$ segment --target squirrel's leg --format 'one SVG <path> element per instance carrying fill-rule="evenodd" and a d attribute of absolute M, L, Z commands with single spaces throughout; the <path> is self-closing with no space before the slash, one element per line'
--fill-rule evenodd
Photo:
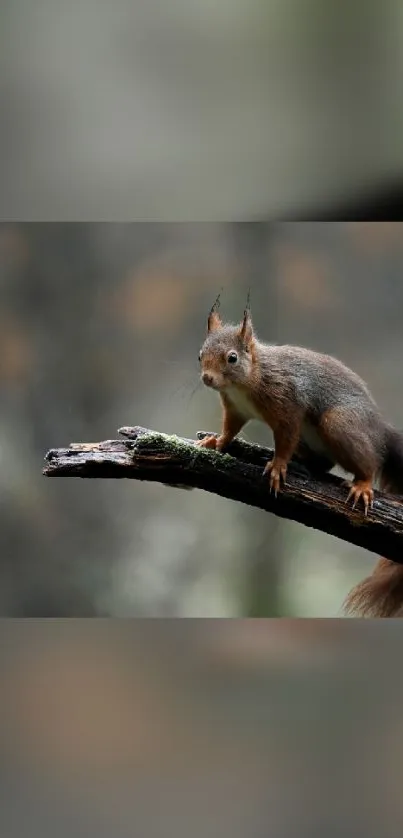
<path fill-rule="evenodd" d="M 300 437 L 300 432 L 302 420 L 302 413 L 294 416 L 292 420 L 288 419 L 279 424 L 273 431 L 275 447 L 274 456 L 272 460 L 267 463 L 264 470 L 264 474 L 270 474 L 270 489 L 274 491 L 276 496 L 280 488 L 281 482 L 286 482 L 287 468 L 290 461 L 297 448 Z"/>
<path fill-rule="evenodd" d="M 219 451 L 223 451 L 232 441 L 246 423 L 244 418 L 233 410 L 225 398 L 221 397 L 223 408 L 223 420 L 221 433 L 218 437 L 214 436 L 206 437 L 196 443 L 198 446 Z"/>
<path fill-rule="evenodd" d="M 370 432 L 363 424 L 357 424 L 357 415 L 354 411 L 344 408 L 333 408 L 322 415 L 318 429 L 321 436 L 333 454 L 338 464 L 344 469 L 355 476 L 351 485 L 347 500 L 353 499 L 353 508 L 361 498 L 364 505 L 365 515 L 372 504 L 374 496 L 373 486 L 380 463 Z"/>

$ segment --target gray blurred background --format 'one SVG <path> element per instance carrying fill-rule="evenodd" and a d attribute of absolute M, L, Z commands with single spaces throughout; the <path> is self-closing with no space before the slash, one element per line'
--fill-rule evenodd
<path fill-rule="evenodd" d="M 396 664 L 401 654 L 400 621 L 306 620 L 189 620 L 145 621 L 91 620 L 25 621 L 1 622 L 0 669 L 1 703 L 0 726 L 0 835 L 21 838 L 85 837 L 90 838 L 190 838 L 356 838 L 399 838 L 403 825 L 401 782 L 403 732 L 401 711 L 402 671 Z"/>
<path fill-rule="evenodd" d="M 220 430 L 219 398 L 198 384 L 198 351 L 204 336 L 208 310 L 222 286 L 222 314 L 233 320 L 241 317 L 249 284 L 256 329 L 263 340 L 301 344 L 337 355 L 365 378 L 388 419 L 403 427 L 401 314 L 403 307 L 403 226 L 399 224 L 356 224 L 14 224 L 0 226 L 0 375 L 2 408 L 0 416 L 0 614 L 19 616 L 336 616 L 350 587 L 373 567 L 376 557 L 327 536 L 251 508 L 196 491 L 188 492 L 146 483 L 45 478 L 41 475 L 45 450 L 70 443 L 114 438 L 120 425 L 135 424 L 191 437 L 199 430 Z M 244 436 L 265 443 L 272 442 L 269 429 L 250 423 Z"/>
<path fill-rule="evenodd" d="M 186 0 L 117 0 L 113 4 L 86 0 L 79 3 L 48 0 L 2 0 L 0 16 L 0 159 L 2 166 L 0 213 L 2 220 L 232 220 L 289 217 L 298 218 L 306 212 L 402 174 L 403 125 L 401 103 L 403 72 L 403 7 L 400 0 L 351 0 L 347 5 L 316 0 L 223 0 L 203 3 Z"/>

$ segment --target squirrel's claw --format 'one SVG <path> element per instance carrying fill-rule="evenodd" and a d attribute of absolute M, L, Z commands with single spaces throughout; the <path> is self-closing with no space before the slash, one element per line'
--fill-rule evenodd
<path fill-rule="evenodd" d="M 358 480 L 351 485 L 347 498 L 347 503 L 353 497 L 353 501 L 352 508 L 354 509 L 359 500 L 362 499 L 364 506 L 364 514 L 368 516 L 368 509 L 373 507 L 374 493 L 371 481 Z"/>
<path fill-rule="evenodd" d="M 285 484 L 286 482 L 287 466 L 282 462 L 277 461 L 275 457 L 274 459 L 266 464 L 264 471 L 264 475 L 269 474 L 270 476 L 270 492 L 274 491 L 275 496 L 276 498 L 281 486 L 281 483 Z"/>

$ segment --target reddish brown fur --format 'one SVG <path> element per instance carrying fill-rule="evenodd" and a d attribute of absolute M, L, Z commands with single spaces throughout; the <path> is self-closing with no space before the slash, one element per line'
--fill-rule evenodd
<path fill-rule="evenodd" d="M 231 410 L 228 400 L 222 394 L 221 398 L 223 407 L 222 431 L 219 437 L 211 436 L 205 438 L 199 442 L 199 446 L 221 451 L 231 442 L 240 431 L 244 424 L 243 418 Z"/>
<path fill-rule="evenodd" d="M 403 617 L 403 566 L 383 558 L 378 561 L 372 574 L 357 584 L 347 597 L 343 606 L 345 613 L 352 616 L 378 618 L 386 618 Z"/>
<path fill-rule="evenodd" d="M 208 322 L 208 331 L 214 331 L 218 329 L 222 324 L 221 318 L 220 317 L 218 313 L 213 309 L 212 309 L 209 315 Z"/>

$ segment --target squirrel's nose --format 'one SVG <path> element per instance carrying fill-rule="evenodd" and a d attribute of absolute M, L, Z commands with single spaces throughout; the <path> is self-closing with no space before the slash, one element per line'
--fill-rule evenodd
<path fill-rule="evenodd" d="M 210 374 L 206 372 L 204 372 L 202 376 L 202 380 L 205 385 L 208 386 L 212 386 L 212 385 L 214 382 L 213 376 Z"/>

